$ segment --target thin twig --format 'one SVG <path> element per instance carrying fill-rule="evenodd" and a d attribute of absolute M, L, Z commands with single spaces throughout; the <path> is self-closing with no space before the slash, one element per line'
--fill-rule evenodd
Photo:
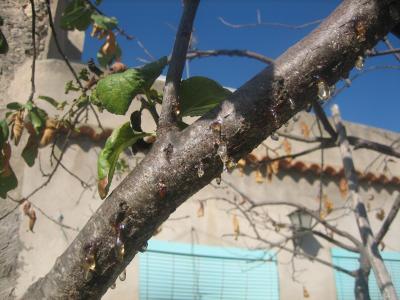
<path fill-rule="evenodd" d="M 39 207 L 33 203 L 31 201 L 31 205 L 36 209 L 44 216 L 52 222 L 63 228 L 78 232 L 79 231 L 78 229 L 64 224 L 58 221 L 47 214 Z"/>
<path fill-rule="evenodd" d="M 377 244 L 380 244 L 388 231 L 398 212 L 400 208 L 400 195 L 399 195 L 394 202 L 389 213 L 388 214 L 379 231 L 376 235 L 375 238 Z"/>
<path fill-rule="evenodd" d="M 126 38 L 126 39 L 131 40 L 135 39 L 136 38 L 132 35 L 127 34 L 123 29 L 118 26 L 116 26 L 116 28 L 117 32 Z M 90 5 L 90 7 L 96 11 L 99 14 L 104 16 L 105 14 L 95 5 L 89 0 L 85 0 L 86 3 Z"/>
<path fill-rule="evenodd" d="M 394 48 L 390 50 L 379 51 L 375 51 L 373 52 L 368 55 L 369 57 L 373 57 L 387 55 L 393 54 L 398 54 L 400 53 L 400 49 L 398 48 Z M 398 58 L 397 59 L 398 56 L 396 55 L 397 60 Z"/>
<path fill-rule="evenodd" d="M 319 19 L 309 22 L 297 25 L 287 24 L 288 23 L 270 22 L 264 22 L 259 18 L 257 22 L 256 23 L 238 24 L 231 23 L 227 21 L 222 17 L 218 17 L 221 23 L 229 27 L 237 29 L 238 28 L 254 27 L 261 26 L 274 27 L 281 28 L 298 30 L 303 29 L 310 26 L 316 25 L 322 22 L 323 20 L 324 19 Z"/>
<path fill-rule="evenodd" d="M 274 60 L 271 58 L 255 52 L 247 50 L 233 49 L 217 49 L 215 50 L 197 50 L 188 52 L 187 57 L 187 59 L 192 60 L 190 59 L 198 58 L 216 56 L 234 56 L 245 57 L 258 60 L 266 64 L 273 64 Z"/>
<path fill-rule="evenodd" d="M 325 113 L 325 112 L 321 106 L 318 102 L 314 102 L 313 107 L 316 114 L 319 120 L 321 121 L 324 128 L 329 134 L 333 140 L 336 140 L 337 138 L 337 134 L 335 130 L 330 123 L 328 118 Z M 321 137 L 322 139 L 322 134 Z"/>
<path fill-rule="evenodd" d="M 62 57 L 79 86 L 82 91 L 84 90 L 84 87 L 81 82 L 78 75 L 77 74 L 73 68 L 67 57 L 63 51 L 59 43 L 53 20 L 50 4 L 50 0 L 46 0 L 46 6 L 49 20 L 49 24 L 57 49 L 59 53 Z"/>
<path fill-rule="evenodd" d="M 29 101 L 33 101 L 33 98 L 36 90 L 35 85 L 35 78 L 36 58 L 36 16 L 34 0 L 30 0 L 32 15 L 32 22 L 31 27 L 32 41 L 33 53 L 31 69 L 31 90 L 29 98 Z"/>
<path fill-rule="evenodd" d="M 386 52 L 388 54 L 394 54 L 395 58 L 400 62 L 400 49 L 395 49 L 391 42 L 390 41 L 386 35 L 383 40 L 386 45 L 387 46 L 389 50 L 385 51 L 381 51 L 380 53 Z"/>
<path fill-rule="evenodd" d="M 163 131 L 168 131 L 174 128 L 177 128 L 177 118 L 179 114 L 178 90 L 184 67 L 188 48 L 192 32 L 193 24 L 199 2 L 199 0 L 189 0 L 184 2 L 184 7 L 181 19 L 177 33 L 174 46 L 171 57 L 165 83 L 162 107 L 162 109 L 159 121 L 158 130 L 161 136 Z"/>

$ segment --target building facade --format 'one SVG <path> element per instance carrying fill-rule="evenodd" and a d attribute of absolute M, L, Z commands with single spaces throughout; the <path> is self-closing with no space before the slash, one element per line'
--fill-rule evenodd
<path fill-rule="evenodd" d="M 358 267 L 357 255 L 348 252 L 313 234 L 301 234 L 292 240 L 293 228 L 289 217 L 298 204 L 318 212 L 323 219 L 328 220 L 337 228 L 358 237 L 358 231 L 343 180 L 342 162 L 338 148 L 325 149 L 321 161 L 321 150 L 293 159 L 287 158 L 271 163 L 271 159 L 300 152 L 310 148 L 310 144 L 294 137 L 309 139 L 320 136 L 313 114 L 302 113 L 280 130 L 279 140 L 268 139 L 249 155 L 241 160 L 237 168 L 230 172 L 223 172 L 221 184 L 214 181 L 185 202 L 161 227 L 142 253 L 138 254 L 117 282 L 115 288 L 108 291 L 104 299 L 348 299 L 352 299 L 354 280 L 317 260 L 352 270 Z M 28 230 L 28 220 L 19 208 L 0 221 L 0 262 L 2 266 L 0 276 L 0 299 L 19 298 L 30 284 L 46 274 L 86 222 L 101 203 L 96 190 L 96 160 L 104 141 L 92 137 L 102 135 L 94 119 L 90 118 L 86 126 L 94 131 L 90 135 L 78 134 L 71 140 L 63 160 L 65 167 L 91 185 L 87 186 L 62 169 L 58 171 L 49 185 L 29 199 L 37 209 L 37 221 L 33 232 Z M 360 194 L 366 201 L 372 226 L 376 233 L 382 223 L 382 214 L 387 213 L 399 194 L 400 178 L 400 161 L 363 149 L 354 151 L 355 164 L 360 178 Z M 25 22 L 23 27 L 17 28 L 18 19 L 14 19 L 15 28 L 4 34 L 10 41 L 10 53 L 0 57 L 2 70 L 0 108 L 4 109 L 7 103 L 16 101 L 23 102 L 29 97 L 29 89 L 30 81 L 31 53 L 21 50 L 18 58 L 12 51 L 22 46 L 12 46 L 28 34 L 29 15 L 22 6 L 13 6 L 6 0 L 2 6 Z M 73 79 L 65 64 L 59 57 L 46 27 L 44 25 L 39 58 L 36 63 L 36 95 L 44 95 L 71 102 L 75 95 L 71 93 L 64 95 L 64 83 Z M 19 187 L 11 194 L 16 198 L 24 197 L 45 180 L 41 175 L 40 167 L 44 170 L 51 170 L 49 147 L 40 150 L 41 165 L 28 166 L 18 157 L 22 150 L 20 145 L 15 151 L 11 163 L 19 178 Z M 400 284 L 400 241 L 396 235 L 400 222 L 397 217 L 385 239 L 383 254 L 396 285 Z M 348 134 L 389 145 L 399 146 L 400 134 L 356 124 L 346 123 Z M 63 48 L 73 62 L 73 67 L 78 71 L 87 66 L 79 61 L 84 38 L 81 32 L 59 33 Z M 117 116 L 104 112 L 101 116 L 103 127 L 114 128 L 126 121 L 126 117 Z M 344 243 L 350 242 L 312 222 L 313 228 Z M 134 157 L 128 151 L 124 156 L 131 170 L 144 154 Z M 13 203 L 7 200 L 0 202 L 2 212 L 13 209 Z M 380 299 L 371 273 L 371 295 L 373 299 Z M 57 19 L 65 1 L 56 1 L 53 8 Z M 155 125 L 146 116 L 143 120 L 145 130 L 151 130 Z M 163 81 L 161 77 L 156 83 L 156 88 L 162 90 Z M 113 186 L 125 175 L 118 174 Z M 41 103 L 49 112 L 54 108 Z M 19 144 L 26 144 L 26 135 Z M 135 102 L 130 110 L 138 109 Z"/>

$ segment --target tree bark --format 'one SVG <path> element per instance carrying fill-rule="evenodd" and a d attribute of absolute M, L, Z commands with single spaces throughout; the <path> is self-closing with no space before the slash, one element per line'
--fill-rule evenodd
<path fill-rule="evenodd" d="M 139 166 L 133 170 L 109 196 L 94 214 L 69 247 L 57 260 L 51 271 L 32 285 L 26 292 L 22 299 L 96 299 L 101 297 L 133 258 L 144 246 L 153 233 L 179 205 L 221 173 L 223 169 L 216 147 L 222 133 L 227 144 L 229 156 L 238 159 L 250 151 L 286 122 L 295 114 L 317 99 L 317 81 L 324 80 L 328 86 L 347 76 L 354 65 L 356 58 L 372 47 L 389 32 L 398 20 L 400 5 L 399 1 L 389 0 L 342 1 L 343 2 L 322 24 L 307 37 L 289 49 L 270 66 L 251 79 L 219 106 L 181 132 L 174 132 L 158 140 Z M 96 266 L 85 279 L 84 261 L 94 254 Z M 116 245 L 117 235 L 124 242 L 125 252 L 123 258 L 117 255 L 121 245 Z M 204 166 L 205 176 L 198 177 L 197 168 L 201 162 Z M 170 157 L 166 158 L 164 149 L 167 144 L 173 145 Z M 221 122 L 221 134 L 215 134 L 215 122 Z M 122 229 L 116 235 L 115 226 L 121 224 Z"/>
<path fill-rule="evenodd" d="M 349 186 L 350 198 L 353 203 L 353 209 L 356 219 L 357 224 L 363 244 L 366 257 L 373 270 L 380 291 L 384 299 L 389 299 L 394 300 L 398 299 L 391 277 L 384 263 L 379 251 L 378 246 L 373 235 L 371 227 L 364 202 L 358 193 L 359 189 L 358 180 L 353 161 L 349 143 L 347 139 L 345 128 L 341 121 L 339 109 L 336 103 L 332 108 L 332 113 L 339 139 L 339 146 L 342 157 L 345 174 Z M 363 273 L 363 268 L 359 271 Z M 364 273 L 361 278 L 365 277 Z"/>
<path fill-rule="evenodd" d="M 354 291 L 356 300 L 370 300 L 369 289 L 369 280 L 368 282 L 370 271 L 370 265 L 368 261 L 368 259 L 364 250 L 363 250 L 361 251 L 360 252 L 360 267 L 357 271 L 355 281 L 355 289 Z"/>

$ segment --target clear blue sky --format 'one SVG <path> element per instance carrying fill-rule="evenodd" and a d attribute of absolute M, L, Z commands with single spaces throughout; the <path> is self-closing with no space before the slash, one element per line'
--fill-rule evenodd
<path fill-rule="evenodd" d="M 255 51 L 270 57 L 275 58 L 313 29 L 314 27 L 298 30 L 285 29 L 260 26 L 256 27 L 236 29 L 225 26 L 217 18 L 221 16 L 231 23 L 256 23 L 256 10 L 260 9 L 263 22 L 279 22 L 293 24 L 300 24 L 326 17 L 341 1 L 333 0 L 201 0 L 195 23 L 195 31 L 198 42 L 197 49 L 245 49 Z M 381 70 L 364 74 L 355 81 L 351 87 L 340 94 L 335 100 L 340 105 L 343 119 L 400 132 L 400 97 L 399 88 L 400 70 Z M 154 57 L 169 55 L 172 48 L 175 34 L 174 28 L 178 25 L 181 12 L 181 0 L 104 0 L 100 7 L 106 15 L 117 17 L 121 28 L 139 39 Z M 217 57 L 193 60 L 190 64 L 190 76 L 199 75 L 210 77 L 223 85 L 236 88 L 249 79 L 264 67 L 262 63 L 244 58 Z M 120 36 L 118 40 L 123 51 L 122 61 L 130 66 L 142 65 L 138 58 L 149 59 L 135 40 L 129 41 Z M 83 58 L 84 62 L 95 55 L 102 43 L 92 38 L 87 33 Z M 400 66 L 399 62 L 392 56 L 371 58 L 366 61 L 366 67 L 377 65 L 389 65 Z M 394 37 L 389 36 L 396 47 L 400 47 L 400 41 Z M 379 45 L 378 49 L 385 49 L 385 45 Z"/>

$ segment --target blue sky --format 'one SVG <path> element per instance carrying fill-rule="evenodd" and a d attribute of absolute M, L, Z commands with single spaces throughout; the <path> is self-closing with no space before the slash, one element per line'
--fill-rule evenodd
<path fill-rule="evenodd" d="M 195 22 L 195 33 L 198 40 L 197 48 L 202 50 L 211 49 L 245 49 L 255 51 L 270 57 L 275 58 L 311 31 L 314 27 L 298 30 L 267 27 L 263 26 L 235 29 L 223 25 L 217 18 L 222 17 L 232 23 L 256 23 L 256 9 L 261 11 L 262 22 L 278 22 L 292 24 L 301 24 L 326 17 L 341 1 L 334 0 L 201 0 Z M 341 93 L 334 101 L 340 105 L 343 119 L 400 132 L 399 116 L 400 108 L 400 99 L 399 86 L 400 70 L 396 70 L 382 70 L 365 73 L 353 82 L 353 86 Z M 104 0 L 100 7 L 105 14 L 117 17 L 122 28 L 142 42 L 155 58 L 171 54 L 175 33 L 174 27 L 178 25 L 181 12 L 181 0 Z M 195 60 L 190 63 L 190 76 L 200 75 L 210 77 L 225 86 L 237 88 L 265 67 L 262 63 L 244 58 L 217 57 Z M 143 64 L 137 58 L 150 59 L 138 45 L 136 40 L 131 41 L 118 37 L 123 52 L 122 61 L 131 67 Z M 92 38 L 87 33 L 83 57 L 84 62 L 95 55 L 102 43 Z M 387 65 L 400 67 L 400 63 L 392 56 L 369 58 L 365 63 L 366 68 L 377 65 Z M 391 35 L 391 42 L 400 48 L 400 41 Z M 385 45 L 378 45 L 378 49 L 385 49 Z M 351 75 L 357 74 L 356 69 Z"/>

